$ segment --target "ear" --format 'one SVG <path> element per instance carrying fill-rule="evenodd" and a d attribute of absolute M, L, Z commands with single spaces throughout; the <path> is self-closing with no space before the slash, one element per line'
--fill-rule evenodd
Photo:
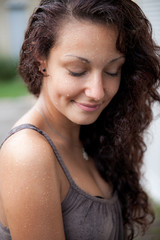
<path fill-rule="evenodd" d="M 47 68 L 46 60 L 39 60 L 40 66 L 39 67 L 39 71 L 44 74 L 45 72 L 46 74 L 46 66 Z"/>

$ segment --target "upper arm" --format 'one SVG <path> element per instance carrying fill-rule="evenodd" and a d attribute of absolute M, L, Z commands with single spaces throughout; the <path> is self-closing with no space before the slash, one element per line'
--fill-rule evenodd
<path fill-rule="evenodd" d="M 4 145 L 1 151 L 0 158 L 0 192 L 7 221 L 13 240 L 45 240 L 65 240 L 64 234 L 60 196 L 60 189 L 58 177 L 56 173 L 56 163 L 54 155 L 48 143 L 40 137 L 35 137 L 31 139 L 28 137 L 24 137 L 22 144 L 21 137 L 22 137 L 20 133 L 19 136 Z"/>

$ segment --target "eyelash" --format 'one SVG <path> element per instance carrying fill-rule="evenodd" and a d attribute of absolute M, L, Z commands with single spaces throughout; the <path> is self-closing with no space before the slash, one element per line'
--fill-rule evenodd
<path fill-rule="evenodd" d="M 69 71 L 69 74 L 74 77 L 80 77 L 84 75 L 85 75 L 86 71 L 78 73 Z"/>
<path fill-rule="evenodd" d="M 113 73 L 105 72 L 106 74 L 112 77 L 117 77 L 119 74 L 119 72 Z"/>
<path fill-rule="evenodd" d="M 69 74 L 74 77 L 80 77 L 84 75 L 85 75 L 86 71 L 79 73 L 69 71 Z M 112 77 L 117 77 L 119 74 L 119 72 L 113 73 L 106 72 L 104 73 Z"/>

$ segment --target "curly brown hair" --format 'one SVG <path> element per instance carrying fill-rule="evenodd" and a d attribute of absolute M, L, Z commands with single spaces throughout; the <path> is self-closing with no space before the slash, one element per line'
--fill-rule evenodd
<path fill-rule="evenodd" d="M 152 38 L 152 30 L 151 25 L 137 4 L 130 0 L 42 0 L 30 19 L 28 27 L 25 35 L 25 39 L 21 50 L 19 70 L 30 91 L 34 94 L 38 96 L 40 93 L 43 75 L 39 68 L 40 67 L 39 58 L 43 58 L 47 59 L 51 49 L 55 44 L 58 37 L 58 32 L 63 23 L 71 18 L 84 19 L 88 21 L 97 22 L 108 25 L 112 24 L 116 26 L 118 30 L 117 49 L 126 56 L 126 61 L 122 69 L 121 82 L 119 90 L 108 106 L 104 110 L 99 117 L 93 124 L 81 127 L 80 137 L 89 155 L 93 157 L 103 178 L 112 185 L 114 190 L 118 193 L 122 208 L 123 219 L 127 234 L 127 239 L 133 239 L 138 230 L 144 233 L 154 218 L 147 195 L 144 191 L 140 183 L 141 175 L 141 167 L 143 163 L 143 157 L 146 146 L 143 138 L 143 134 L 152 120 L 152 103 L 156 101 L 160 102 L 160 96 L 157 90 L 160 84 L 160 49 L 155 43 Z"/>

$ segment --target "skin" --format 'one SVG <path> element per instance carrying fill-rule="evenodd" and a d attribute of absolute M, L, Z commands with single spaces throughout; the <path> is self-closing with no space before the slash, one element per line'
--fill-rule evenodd
<path fill-rule="evenodd" d="M 106 198 L 110 198 L 112 194 L 112 187 L 107 184 L 100 176 L 92 160 L 85 161 L 82 156 L 81 143 L 79 139 L 79 135 L 80 125 L 89 124 L 93 123 L 112 99 L 119 89 L 121 74 L 121 68 L 125 60 L 124 56 L 116 50 L 116 45 L 117 33 L 115 28 L 89 22 L 72 20 L 63 25 L 59 32 L 59 36 L 56 45 L 52 48 L 48 59 L 40 59 L 42 69 L 46 67 L 46 75 L 43 80 L 43 84 L 40 96 L 34 107 L 19 120 L 16 125 L 28 122 L 33 124 L 46 132 L 54 142 L 74 180 L 78 186 L 88 193 L 94 196 L 98 195 Z M 27 240 L 31 239 L 38 240 L 50 239 L 65 240 L 61 208 L 61 203 L 64 199 L 69 189 L 69 184 L 67 179 L 56 159 L 51 148 L 45 139 L 39 134 L 32 130 L 26 129 L 15 134 L 6 141 L 1 150 L 0 161 L 0 221 L 10 229 L 13 240 Z M 51 130 L 39 111 L 43 113 L 49 124 L 53 127 L 68 140 L 67 141 Z"/>

